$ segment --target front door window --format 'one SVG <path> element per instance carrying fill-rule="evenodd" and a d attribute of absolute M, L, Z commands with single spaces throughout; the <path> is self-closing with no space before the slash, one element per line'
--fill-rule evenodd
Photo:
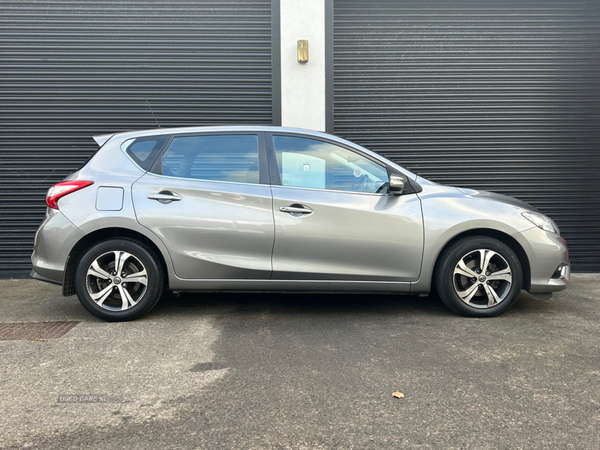
<path fill-rule="evenodd" d="M 277 157 L 282 186 L 364 193 L 388 193 L 388 177 L 386 168 L 359 154 L 342 147 L 318 140 L 288 136 L 273 136 L 273 141 Z"/>

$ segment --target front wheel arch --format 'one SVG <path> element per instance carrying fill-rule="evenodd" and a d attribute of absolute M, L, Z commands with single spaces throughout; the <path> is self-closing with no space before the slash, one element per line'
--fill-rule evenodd
<path fill-rule="evenodd" d="M 448 241 L 440 250 L 436 258 L 433 274 L 435 274 L 439 268 L 440 258 L 447 248 L 454 244 L 455 242 L 467 237 L 484 236 L 495 238 L 508 246 L 514 251 L 518 258 L 522 269 L 523 280 L 522 285 L 522 289 L 529 291 L 531 286 L 531 274 L 529 258 L 521 245 L 513 238 L 509 235 L 500 231 L 491 229 L 482 228 L 480 229 L 474 229 L 458 234 Z M 432 290 L 436 289 L 433 281 L 434 277 L 432 275 Z"/>
<path fill-rule="evenodd" d="M 433 276 L 436 289 L 440 298 L 449 309 L 463 316 L 476 317 L 491 317 L 501 314 L 512 307 L 516 302 L 523 285 L 522 278 L 523 271 L 517 255 L 510 247 L 500 240 L 488 236 L 476 235 L 456 240 L 441 253 Z"/>

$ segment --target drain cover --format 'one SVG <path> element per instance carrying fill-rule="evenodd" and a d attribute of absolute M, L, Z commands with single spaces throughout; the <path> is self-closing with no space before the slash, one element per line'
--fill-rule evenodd
<path fill-rule="evenodd" d="M 0 323 L 0 340 L 43 340 L 57 338 L 61 337 L 80 322 L 73 321 L 71 322 L 52 322 L 30 323 Z"/>

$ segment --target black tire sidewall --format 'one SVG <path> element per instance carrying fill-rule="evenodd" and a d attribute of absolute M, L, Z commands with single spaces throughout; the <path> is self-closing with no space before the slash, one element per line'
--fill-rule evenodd
<path fill-rule="evenodd" d="M 151 310 L 162 296 L 164 281 L 164 276 L 162 268 L 158 262 L 156 257 L 150 249 L 144 245 L 132 240 L 115 238 L 103 241 L 93 246 L 83 254 L 78 263 L 75 275 L 75 291 L 81 303 L 90 313 L 99 318 L 108 321 L 125 321 L 137 319 Z M 137 257 L 145 267 L 148 277 L 148 284 L 145 294 L 136 305 L 124 311 L 112 311 L 102 308 L 90 297 L 86 285 L 86 274 L 89 267 L 96 258 L 103 254 L 112 251 L 125 251 Z"/>
<path fill-rule="evenodd" d="M 484 236 L 477 236 L 463 239 L 456 242 L 446 249 L 440 257 L 440 263 L 436 266 L 435 283 L 439 296 L 446 306 L 458 314 L 471 317 L 492 317 L 503 313 L 514 305 L 522 288 L 523 275 L 520 262 L 515 252 L 503 242 L 495 238 Z M 453 273 L 456 266 L 461 259 L 470 252 L 479 249 L 488 249 L 497 252 L 506 260 L 510 267 L 513 279 L 509 293 L 503 301 L 493 307 L 480 309 L 465 304 L 455 292 L 453 281 Z"/>

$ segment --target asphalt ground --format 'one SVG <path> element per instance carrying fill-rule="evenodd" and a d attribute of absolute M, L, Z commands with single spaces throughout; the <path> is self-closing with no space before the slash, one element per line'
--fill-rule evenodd
<path fill-rule="evenodd" d="M 0 340 L 0 448 L 219 449 L 390 449 L 409 448 L 458 449 L 600 449 L 600 275 L 575 275 L 569 289 L 545 301 L 536 301 L 524 292 L 513 309 L 494 319 L 465 319 L 450 313 L 436 296 L 241 294 L 189 294 L 163 301 L 149 314 L 136 322 L 105 323 L 89 315 L 74 297 L 61 297 L 59 287 L 31 280 L 0 280 L 0 319 L 1 323 L 76 321 L 81 322 L 59 339 Z M 391 396 L 397 390 L 405 395 L 401 399 Z"/>

